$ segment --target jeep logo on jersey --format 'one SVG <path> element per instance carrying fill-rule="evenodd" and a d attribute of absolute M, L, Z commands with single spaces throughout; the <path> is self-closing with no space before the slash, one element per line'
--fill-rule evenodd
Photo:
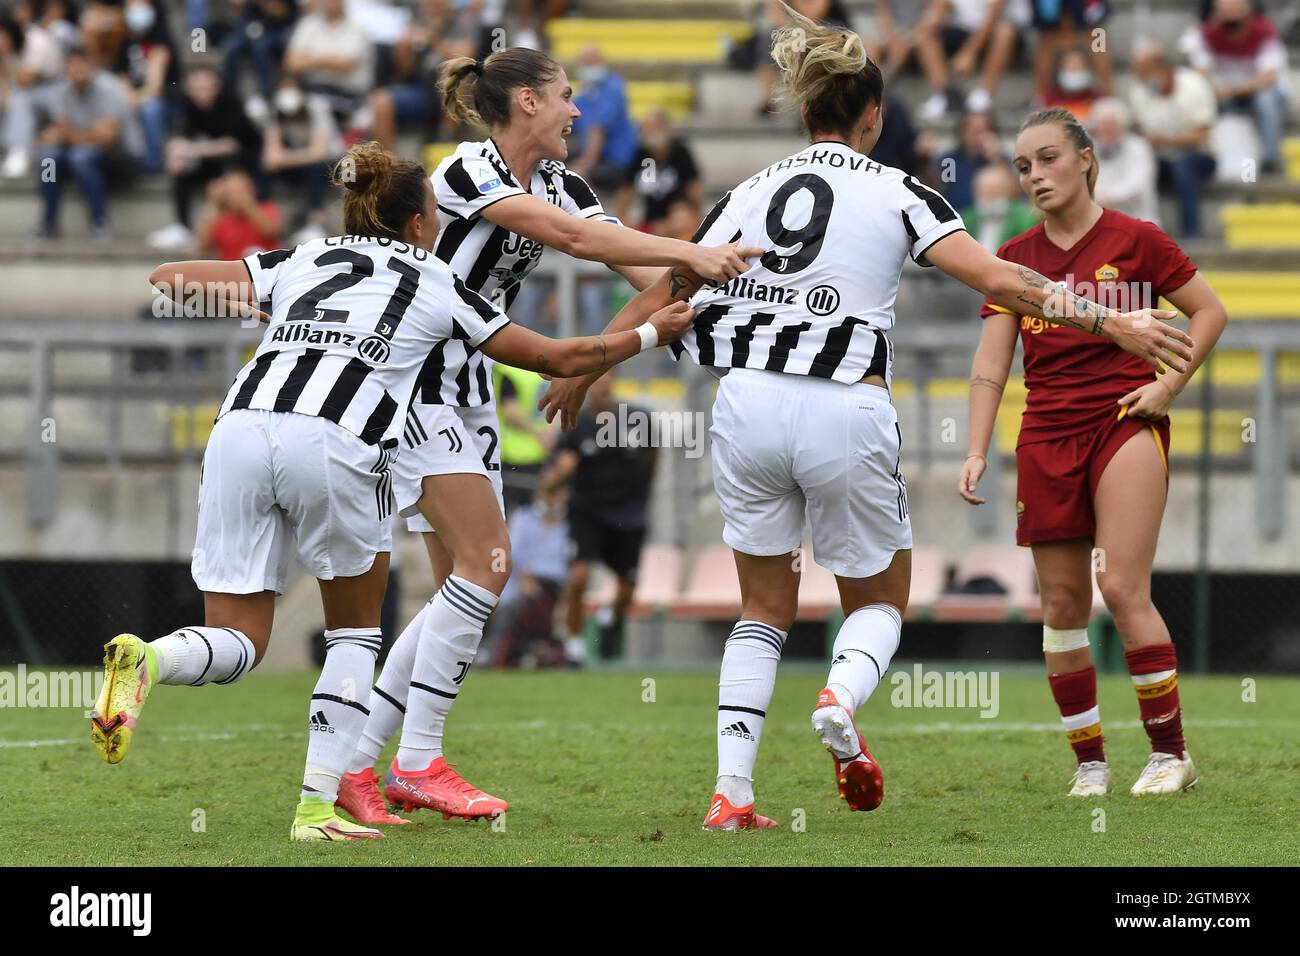
<path fill-rule="evenodd" d="M 815 287 L 807 293 L 806 302 L 808 310 L 817 316 L 824 316 L 832 314 L 839 308 L 840 296 L 837 290 L 828 285 L 820 285 Z"/>
<path fill-rule="evenodd" d="M 360 342 L 357 347 L 358 354 L 375 364 L 382 364 L 388 361 L 391 349 L 389 343 L 380 335 L 372 334 Z"/>

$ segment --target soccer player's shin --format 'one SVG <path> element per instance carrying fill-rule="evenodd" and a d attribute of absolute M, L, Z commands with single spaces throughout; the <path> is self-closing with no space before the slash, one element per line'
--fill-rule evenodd
<path fill-rule="evenodd" d="M 772 822 L 753 813 L 753 770 L 787 632 L 761 622 L 741 620 L 735 625 L 726 643 L 720 671 L 717 726 L 718 777 L 714 796 L 704 825 L 709 829 L 742 829 L 765 828 Z"/>
<path fill-rule="evenodd" d="M 157 656 L 158 666 L 158 682 L 164 684 L 186 684 L 198 686 L 209 683 L 228 684 L 239 680 L 251 670 L 255 660 L 255 649 L 246 635 L 232 628 L 195 626 L 182 628 L 150 643 L 150 647 Z"/>
<path fill-rule="evenodd" d="M 901 640 L 902 617 L 898 609 L 890 604 L 876 603 L 859 608 L 847 617 L 836 638 L 827 686 L 820 692 L 812 717 L 813 731 L 833 757 L 837 790 L 852 810 L 869 811 L 879 806 L 884 797 L 883 772 L 869 751 L 865 739 L 854 723 L 853 714 L 873 693 L 889 666 Z"/>
<path fill-rule="evenodd" d="M 370 628 L 342 628 L 325 631 L 326 659 L 311 699 L 309 715 L 309 744 L 302 788 L 302 800 L 334 803 L 340 779 L 353 755 L 369 711 L 363 702 L 364 689 L 370 686 L 374 675 L 374 665 L 382 642 L 380 628 Z"/>
<path fill-rule="evenodd" d="M 402 770 L 421 770 L 441 755 L 445 721 L 473 662 L 488 618 L 497 603 L 497 594 L 452 574 L 427 608 L 413 667 L 397 763 Z"/>
<path fill-rule="evenodd" d="M 369 699 L 369 714 L 355 753 L 348 767 L 348 774 L 361 773 L 373 767 L 384 747 L 402 725 L 408 692 L 424 622 L 428 615 L 431 604 L 426 604 L 401 633 L 390 649 L 379 677 L 376 681 Z"/>
<path fill-rule="evenodd" d="M 826 686 L 833 691 L 840 704 L 852 714 L 871 696 L 887 669 L 900 643 L 902 620 L 897 608 L 887 604 L 871 604 L 858 609 L 846 618 L 837 636 L 833 651 L 833 658 Z"/>

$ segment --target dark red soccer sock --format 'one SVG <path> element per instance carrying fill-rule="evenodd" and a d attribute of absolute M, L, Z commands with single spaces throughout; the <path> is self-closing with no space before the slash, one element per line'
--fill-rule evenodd
<path fill-rule="evenodd" d="M 1142 722 L 1151 742 L 1153 752 L 1168 753 L 1181 758 L 1185 749 L 1178 686 L 1176 650 L 1171 642 L 1126 651 L 1125 659 L 1137 693 Z"/>
<path fill-rule="evenodd" d="M 1080 764 L 1090 761 L 1105 761 L 1097 695 L 1095 666 L 1090 665 L 1080 670 L 1064 674 L 1049 675 L 1049 684 L 1061 715 L 1067 738 Z"/>

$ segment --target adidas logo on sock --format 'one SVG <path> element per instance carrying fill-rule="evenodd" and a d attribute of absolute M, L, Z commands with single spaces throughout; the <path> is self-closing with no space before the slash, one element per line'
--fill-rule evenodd
<path fill-rule="evenodd" d="M 335 733 L 335 729 L 330 725 L 322 711 L 318 711 L 310 717 L 310 727 L 312 730 L 326 732 L 331 734 Z"/>
<path fill-rule="evenodd" d="M 756 739 L 747 726 L 743 721 L 738 721 L 726 727 L 720 731 L 720 735 L 725 736 L 736 736 L 748 740 L 752 740 Z"/>

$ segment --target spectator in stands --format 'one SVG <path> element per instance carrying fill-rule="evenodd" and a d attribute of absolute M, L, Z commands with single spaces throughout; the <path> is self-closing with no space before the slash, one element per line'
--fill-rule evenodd
<path fill-rule="evenodd" d="M 1132 69 L 1138 82 L 1131 95 L 1135 124 L 1156 151 L 1160 178 L 1172 184 L 1178 197 L 1183 235 L 1191 239 L 1200 235 L 1199 195 L 1202 182 L 1213 174 L 1217 162 L 1210 150 L 1210 134 L 1218 110 L 1213 88 L 1204 76 L 1190 67 L 1174 67 L 1161 43 L 1152 41 L 1138 49 L 1133 56 Z"/>
<path fill-rule="evenodd" d="M 1010 161 L 1001 144 L 991 114 L 986 112 L 967 112 L 961 119 L 959 130 L 959 142 L 957 148 L 939 158 L 939 189 L 957 210 L 974 205 L 974 178 L 979 171 L 990 163 L 1009 163 Z"/>
<path fill-rule="evenodd" d="M 920 175 L 928 164 L 928 157 L 923 154 L 922 146 L 904 101 L 886 91 L 883 126 L 880 137 L 870 154 L 872 159 L 885 165 L 892 166 L 914 175 Z"/>
<path fill-rule="evenodd" d="M 140 144 L 130 138 L 131 102 L 120 82 L 107 72 L 97 69 L 84 49 L 75 48 L 66 53 L 65 76 L 50 92 L 47 103 L 49 120 L 39 135 L 44 212 L 41 233 L 49 239 L 58 236 L 61 188 L 69 173 L 76 179 L 89 207 L 92 237 L 110 238 L 107 214 L 107 177 L 119 171 L 125 174 L 140 155 Z"/>
<path fill-rule="evenodd" d="M 1007 241 L 1037 224 L 1039 217 L 1025 198 L 1013 169 L 1009 164 L 1000 162 L 987 164 L 974 177 L 972 207 L 959 209 L 968 231 L 986 248 L 995 253 Z"/>
<path fill-rule="evenodd" d="M 197 240 L 198 255 L 203 258 L 213 258 L 230 261 L 243 258 L 256 252 L 275 249 L 281 246 L 281 219 L 278 207 L 271 199 L 258 201 L 252 176 L 241 170 L 231 170 L 211 181 L 207 188 L 207 206 L 200 224 Z"/>
<path fill-rule="evenodd" d="M 516 24 L 512 34 L 511 45 L 540 50 L 544 48 L 543 38 L 546 25 L 551 20 L 563 14 L 568 6 L 568 0 L 517 0 Z M 487 22 L 500 23 L 504 18 L 504 11 L 492 11 L 490 16 L 484 16 Z M 498 0 L 495 6 L 506 5 Z"/>
<path fill-rule="evenodd" d="M 447 0 L 423 0 L 418 16 L 393 47 L 393 67 L 395 82 L 372 93 L 370 101 L 373 115 L 372 134 L 387 150 L 395 148 L 398 127 L 410 124 L 421 124 L 427 142 L 435 137 L 438 124 L 439 104 L 436 89 L 438 67 L 443 61 L 458 56 L 477 56 L 482 2 L 459 5 Z"/>
<path fill-rule="evenodd" d="M 1037 31 L 1033 68 L 1036 100 L 1041 100 L 1051 87 L 1055 69 L 1062 51 L 1082 44 L 1089 51 L 1101 93 L 1108 96 L 1113 86 L 1113 72 L 1107 44 L 1097 42 L 1096 32 L 1109 16 L 1110 0 L 1031 0 L 1033 24 Z"/>
<path fill-rule="evenodd" d="M 647 115 L 640 125 L 640 143 L 634 162 L 629 168 L 627 182 L 620 188 L 615 205 L 615 216 L 630 224 L 634 199 L 640 198 L 643 205 L 640 228 L 654 234 L 690 240 L 704 215 L 704 196 L 699 173 L 692 151 L 684 139 L 675 135 L 669 116 L 657 110 Z"/>
<path fill-rule="evenodd" d="M 219 73 L 212 66 L 200 65 L 190 69 L 185 78 L 178 134 L 167 141 L 165 153 L 165 168 L 171 179 L 175 223 L 151 234 L 146 241 L 151 247 L 165 249 L 189 247 L 193 242 L 191 230 L 191 204 L 194 196 L 233 167 L 251 171 L 259 168 L 262 137 L 237 98 L 225 90 Z"/>
<path fill-rule="evenodd" d="M 1054 80 L 1043 97 L 1045 107 L 1061 107 L 1067 109 L 1081 122 L 1086 123 L 1094 103 L 1103 96 L 1100 87 L 1100 80 L 1094 71 L 1091 58 L 1084 50 L 1073 47 L 1061 51 Z"/>
<path fill-rule="evenodd" d="M 7 66 L 0 82 L 9 84 L 0 97 L 4 109 L 0 135 L 0 144 L 7 150 L 0 173 L 7 178 L 22 178 L 27 175 L 36 141 L 37 104 L 63 76 L 65 51 L 76 42 L 76 27 L 69 21 L 67 4 L 62 0 L 20 0 L 14 11 L 14 23 L 19 41 L 6 57 L 0 57 L 0 66 Z"/>
<path fill-rule="evenodd" d="M 281 61 L 284 56 L 298 12 L 295 0 L 231 0 L 238 12 L 238 22 L 225 39 L 226 75 L 232 82 L 240 75 L 239 66 L 246 55 L 253 64 L 257 78 L 259 93 L 269 99 L 273 93 Z"/>
<path fill-rule="evenodd" d="M 303 92 L 317 94 L 326 98 L 340 128 L 350 127 L 355 112 L 365 102 L 374 81 L 374 46 L 364 28 L 346 15 L 344 0 L 311 0 L 312 11 L 300 19 L 292 32 L 284 60 L 284 72 L 296 78 Z"/>
<path fill-rule="evenodd" d="M 508 517 L 516 508 L 532 502 L 538 478 L 554 444 L 555 431 L 537 410 L 537 401 L 544 389 L 544 380 L 534 372 L 495 363 L 493 367 L 493 382 L 501 428 L 500 443 L 504 506 Z"/>
<path fill-rule="evenodd" d="M 124 5 L 123 0 L 88 0 L 79 19 L 80 33 L 80 42 L 95 66 L 104 67 L 112 64 L 125 36 Z"/>
<path fill-rule="evenodd" d="M 1253 12 L 1247 0 L 1216 0 L 1213 18 L 1204 24 L 1195 36 L 1191 51 L 1191 63 L 1213 82 L 1221 111 L 1251 114 L 1257 124 L 1262 142 L 1261 171 L 1269 174 L 1281 169 L 1281 144 L 1287 109 L 1287 52 L 1278 32 L 1267 16 Z"/>
<path fill-rule="evenodd" d="M 778 69 L 770 54 L 770 38 L 773 30 L 790 25 L 791 21 L 779 2 L 771 0 L 761 8 L 763 13 L 756 30 L 754 41 L 759 47 L 756 58 L 759 63 L 759 74 L 762 96 L 758 110 L 760 116 L 766 116 L 776 113 L 775 91 Z M 850 15 L 840 0 L 788 0 L 789 5 L 799 13 L 817 22 L 838 25 L 851 28 Z"/>
<path fill-rule="evenodd" d="M 537 494 L 533 501 L 514 510 L 509 521 L 512 574 L 489 626 L 492 665 L 533 667 L 552 666 L 566 663 L 563 647 L 554 636 L 555 612 L 567 574 L 568 540 L 562 493 Z"/>
<path fill-rule="evenodd" d="M 569 485 L 568 519 L 574 559 L 568 573 L 565 602 L 566 654 L 578 665 L 586 658 L 583 636 L 585 598 L 592 562 L 604 563 L 617 578 L 611 625 L 602 632 L 601 657 L 613 657 L 621 645 L 621 633 L 624 616 L 633 599 L 640 555 L 646 531 L 647 510 L 657 451 L 630 431 L 623 435 L 617 426 L 621 415 L 613 397 L 614 376 L 608 373 L 592 384 L 576 428 L 561 435 L 552 465 L 543 477 L 540 488 L 548 493 Z M 631 422 L 635 409 L 627 408 L 627 421 Z"/>
<path fill-rule="evenodd" d="M 624 183 L 635 158 L 638 142 L 636 127 L 628 111 L 625 80 L 609 69 L 598 47 L 589 44 L 580 54 L 576 74 L 581 88 L 574 101 L 582 115 L 574 123 L 574 135 L 577 141 L 577 156 L 567 165 L 588 180 L 598 193 L 607 190 L 614 192 Z"/>
<path fill-rule="evenodd" d="M 164 16 L 154 0 L 128 0 L 123 10 L 127 33 L 113 63 L 112 70 L 126 85 L 144 136 L 144 167 L 151 172 L 162 168 L 164 146 L 172 97 L 176 89 L 179 71 L 175 48 Z"/>
<path fill-rule="evenodd" d="M 1151 146 L 1144 138 L 1132 132 L 1130 111 L 1122 100 L 1105 97 L 1093 104 L 1088 123 L 1099 164 L 1099 172 L 1094 194 L 1096 201 L 1103 207 L 1159 224 L 1156 158 Z"/>
<path fill-rule="evenodd" d="M 1019 39 L 1019 28 L 1025 26 L 1023 11 L 1017 8 L 1017 0 L 935 0 L 917 27 L 917 56 L 932 91 L 919 112 L 924 121 L 935 121 L 947 113 L 954 98 L 953 81 L 970 79 L 979 73 L 978 82 L 965 97 L 965 111 L 986 113 L 992 106 L 994 94 L 1014 56 Z"/>
<path fill-rule="evenodd" d="M 261 167 L 268 176 L 301 192 L 305 199 L 305 211 L 298 217 L 301 224 L 293 238 L 295 244 L 325 235 L 324 207 L 330 166 L 342 153 L 342 140 L 328 100 L 320 95 L 305 92 L 292 77 L 284 77 L 277 90 L 265 126 Z"/>
<path fill-rule="evenodd" d="M 936 3 L 926 3 L 919 0 L 875 0 L 875 10 L 878 33 L 874 39 L 863 36 L 864 43 L 868 56 L 879 66 L 887 86 L 892 78 L 905 67 L 916 51 L 917 41 L 917 28 L 924 19 L 941 11 Z"/>

